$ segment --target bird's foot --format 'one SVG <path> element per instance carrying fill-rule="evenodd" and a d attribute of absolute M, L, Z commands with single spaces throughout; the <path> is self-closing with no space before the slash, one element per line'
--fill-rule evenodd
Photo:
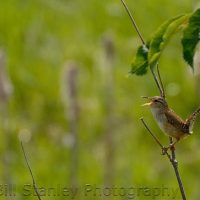
<path fill-rule="evenodd" d="M 162 150 L 162 155 L 165 155 L 170 148 L 171 151 L 175 151 L 175 148 L 174 144 L 171 144 L 167 147 L 163 147 Z"/>

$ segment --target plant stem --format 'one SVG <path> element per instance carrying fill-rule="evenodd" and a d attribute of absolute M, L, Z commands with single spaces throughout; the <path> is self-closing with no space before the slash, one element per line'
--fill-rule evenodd
<path fill-rule="evenodd" d="M 38 199 L 41 200 L 42 200 L 39 193 L 37 189 L 36 183 L 33 175 L 32 170 L 30 166 L 25 152 L 22 141 L 21 142 L 21 146 L 25 160 L 26 163 L 30 173 L 32 180 L 34 190 Z"/>
<path fill-rule="evenodd" d="M 127 5 L 126 4 L 124 0 L 121 0 L 121 1 L 125 8 L 129 16 L 136 31 L 139 36 L 142 43 L 142 44 L 146 46 L 146 44 L 141 34 L 135 21 L 132 15 L 129 10 Z"/>
<path fill-rule="evenodd" d="M 176 159 L 176 157 L 175 148 L 171 148 L 171 162 L 174 169 L 175 173 L 178 183 L 179 187 L 182 197 L 183 200 L 186 200 L 186 197 L 185 192 L 181 178 L 179 172 L 178 167 L 178 163 Z M 170 139 L 170 144 L 174 143 L 173 142 L 172 138 L 170 136 L 169 141 Z"/>
<path fill-rule="evenodd" d="M 178 183 L 182 198 L 182 200 L 186 200 L 186 197 L 183 185 L 179 172 L 178 167 L 178 163 L 176 159 L 175 148 L 171 148 L 171 157 L 168 152 L 165 152 L 165 154 L 162 154 L 167 156 L 169 160 L 172 165 L 175 172 L 175 173 Z M 160 142 L 153 132 L 150 129 L 146 123 L 143 118 L 139 119 L 141 120 L 143 124 L 150 134 L 154 139 L 159 146 L 160 146 L 162 150 L 164 147 Z M 171 136 L 170 138 L 170 144 L 172 144 L 172 141 L 173 143 Z"/>

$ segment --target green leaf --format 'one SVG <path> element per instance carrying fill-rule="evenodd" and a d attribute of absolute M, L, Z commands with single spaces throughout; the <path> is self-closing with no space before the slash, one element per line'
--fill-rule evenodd
<path fill-rule="evenodd" d="M 193 68 L 193 58 L 195 53 L 196 47 L 200 39 L 200 9 L 197 9 L 192 15 L 189 20 L 189 23 L 187 27 L 185 28 L 182 40 L 183 52 L 183 56 L 185 61 Z"/>
<path fill-rule="evenodd" d="M 150 43 L 149 51 L 148 55 L 148 59 L 149 65 L 155 65 L 158 61 L 163 50 L 170 39 L 180 28 L 184 23 L 186 23 L 189 17 L 188 13 L 187 15 L 180 15 L 169 20 L 160 26 L 156 32 L 155 33 Z"/>
<path fill-rule="evenodd" d="M 134 61 L 131 66 L 131 70 L 130 73 L 133 74 L 139 75 L 143 75 L 147 72 L 148 62 L 147 57 L 148 59 L 148 45 L 146 46 L 143 45 L 139 47 L 136 54 Z"/>

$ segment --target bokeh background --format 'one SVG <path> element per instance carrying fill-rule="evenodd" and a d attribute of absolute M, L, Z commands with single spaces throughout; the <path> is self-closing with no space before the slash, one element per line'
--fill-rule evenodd
<path fill-rule="evenodd" d="M 139 119 L 143 116 L 148 124 L 164 144 L 168 144 L 168 138 L 159 130 L 148 109 L 140 106 L 144 101 L 141 96 L 157 95 L 158 91 L 150 73 L 142 77 L 132 76 L 127 76 L 130 69 L 130 65 L 137 48 L 141 43 L 120 1 L 112 0 L 33 0 L 9 0 L 1 1 L 0 10 L 0 118 L 0 153 L 1 159 L 0 168 L 1 192 L 0 199 L 38 199 L 29 190 L 23 191 L 24 184 L 33 184 L 21 150 L 20 141 L 23 143 L 38 186 L 45 188 L 78 188 L 79 192 L 74 199 L 173 199 L 171 193 L 172 189 L 177 190 L 175 199 L 181 199 L 173 170 L 167 158 L 163 157 L 159 148 L 142 125 Z M 160 66 L 167 97 L 169 104 L 181 117 L 186 118 L 200 103 L 200 79 L 198 73 L 193 74 L 182 58 L 180 40 L 182 34 L 177 34 L 171 41 L 161 58 Z M 176 15 L 192 11 L 199 6 L 199 1 L 177 0 L 172 1 L 164 0 L 141 1 L 127 0 L 128 5 L 136 20 L 144 38 L 148 39 L 162 22 Z M 180 171 L 188 199 L 199 200 L 200 192 L 200 118 L 194 126 L 194 134 L 177 145 L 177 158 L 179 162 Z M 73 199 L 69 191 L 65 197 L 60 192 L 56 196 L 45 194 L 42 189 L 42 199 Z M 5 184 L 13 186 L 14 195 L 7 193 L 9 189 Z M 159 195 L 153 196 L 153 188 L 158 188 Z M 84 194 L 86 185 L 90 185 L 89 192 Z M 116 194 L 112 194 L 114 186 Z M 167 188 L 164 194 L 162 188 Z"/>

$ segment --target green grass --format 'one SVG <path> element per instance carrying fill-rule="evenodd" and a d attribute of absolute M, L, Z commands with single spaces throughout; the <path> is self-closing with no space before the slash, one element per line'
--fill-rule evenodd
<path fill-rule="evenodd" d="M 78 64 L 78 101 L 80 109 L 80 116 L 77 122 L 79 139 L 77 178 L 80 192 L 75 199 L 103 199 L 91 192 L 87 197 L 84 192 L 86 183 L 104 189 L 105 159 L 106 152 L 105 143 L 105 136 L 107 120 L 107 114 L 106 99 L 109 77 L 112 76 L 113 92 L 111 99 L 112 115 L 115 121 L 110 125 L 114 144 L 114 172 L 113 185 L 119 188 L 142 188 L 147 187 L 151 189 L 165 187 L 177 189 L 177 185 L 172 168 L 166 159 L 160 155 L 160 150 L 141 124 L 139 118 L 143 115 L 150 127 L 157 133 L 163 144 L 167 144 L 168 140 L 161 132 L 155 123 L 148 109 L 139 106 L 145 101 L 139 97 L 146 95 L 157 95 L 158 91 L 150 73 L 142 77 L 126 77 L 129 70 L 133 57 L 140 42 L 120 1 L 91 1 L 37 0 L 33 1 L 9 0 L 1 2 L 0 11 L 0 47 L 5 51 L 7 59 L 6 67 L 13 89 L 12 94 L 6 104 L 1 103 L 1 134 L 0 151 L 2 158 L 7 151 L 8 164 L 6 168 L 2 161 L 0 167 L 0 177 L 1 183 L 5 182 L 4 176 L 7 170 L 12 183 L 18 186 L 18 199 L 37 199 L 32 195 L 27 197 L 22 195 L 23 185 L 31 182 L 30 175 L 24 161 L 19 142 L 19 136 L 25 138 L 24 145 L 38 185 L 42 187 L 53 187 L 59 185 L 70 188 L 71 140 L 69 130 L 69 122 L 66 117 L 69 112 L 69 100 L 61 95 L 61 88 L 68 86 L 66 81 L 61 80 L 66 72 L 66 63 L 74 59 Z M 167 94 L 170 106 L 182 116 L 187 117 L 199 104 L 199 78 L 193 76 L 189 68 L 184 62 L 181 54 L 180 37 L 176 36 L 170 43 L 168 48 L 163 53 L 160 63 L 164 84 L 166 88 L 173 82 L 181 89 L 174 97 Z M 134 2 L 126 0 L 138 24 L 145 39 L 149 38 L 154 30 L 164 21 L 176 15 L 192 11 L 198 1 L 161 1 L 156 0 L 150 1 L 143 0 Z M 188 199 L 199 199 L 199 183 L 198 179 L 200 159 L 199 154 L 199 119 L 194 128 L 194 135 L 177 145 L 177 154 L 180 165 L 180 170 Z M 115 48 L 113 70 L 110 75 L 105 64 L 105 52 L 102 41 L 106 34 L 112 38 Z M 140 190 L 140 194 L 137 193 L 133 199 L 152 199 L 152 194 L 148 195 L 148 189 L 145 193 Z M 107 199 L 130 199 L 127 191 L 126 195 L 110 195 Z M 46 196 L 42 199 L 72 199 L 68 196 Z M 172 199 L 172 197 L 163 197 L 159 196 L 154 199 Z M 176 200 L 181 198 L 178 192 Z M 6 199 L 3 195 L 0 199 Z"/>

